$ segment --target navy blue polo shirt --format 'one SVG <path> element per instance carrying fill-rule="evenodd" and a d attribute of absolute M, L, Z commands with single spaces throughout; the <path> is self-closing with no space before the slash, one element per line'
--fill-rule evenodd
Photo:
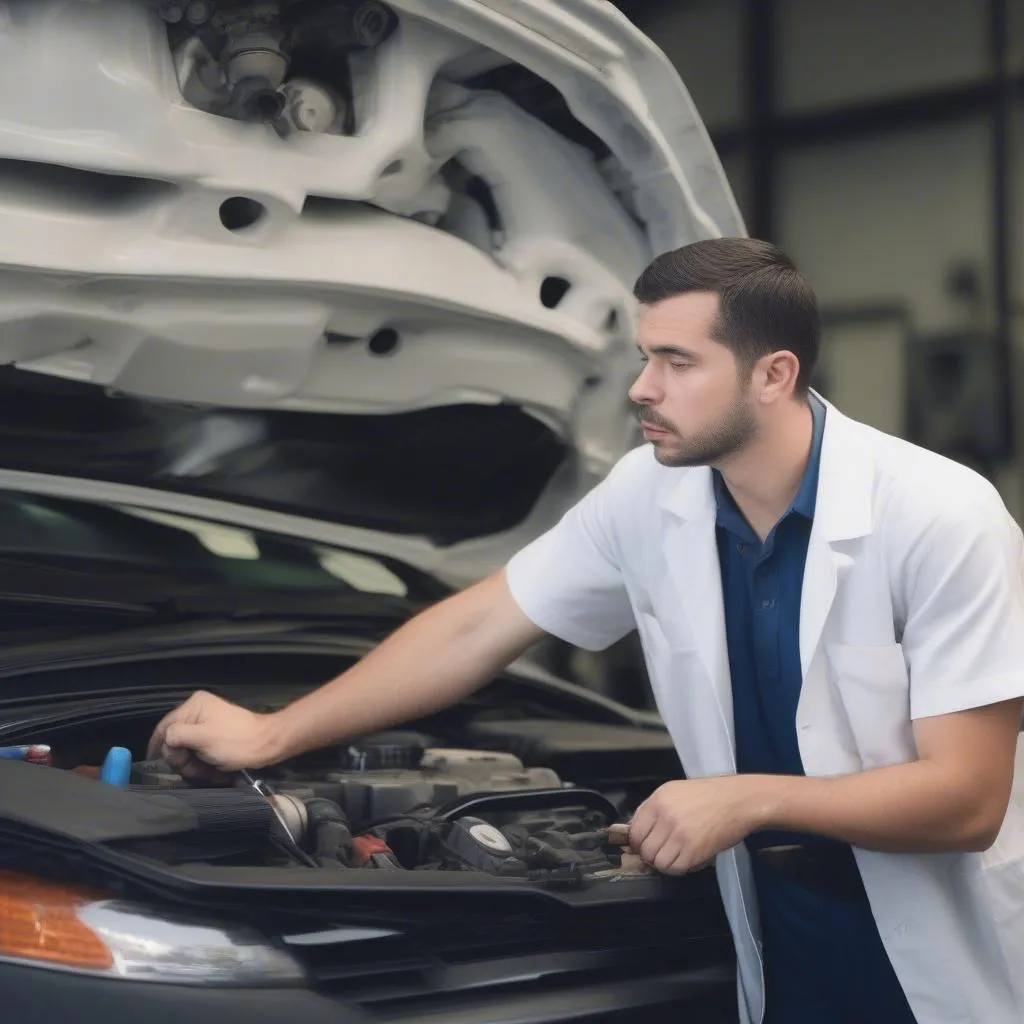
<path fill-rule="evenodd" d="M 733 696 L 737 767 L 740 773 L 804 775 L 797 738 L 796 713 L 802 682 L 799 643 L 799 622 L 804 569 L 815 508 L 826 408 L 812 393 L 813 434 L 808 463 L 793 502 L 763 543 L 742 515 L 719 472 L 713 473 L 717 510 L 717 535 Z M 814 892 L 758 866 L 755 857 L 755 877 L 760 905 L 768 1000 L 768 1022 L 779 1020 L 787 1024 L 843 1024 L 870 1020 L 874 1024 L 913 1024 L 914 1020 L 882 944 L 870 909 Z M 761 832 L 746 840 L 750 847 L 799 843 L 833 843 L 832 839 L 789 832 Z"/>
<path fill-rule="evenodd" d="M 780 774 L 804 774 L 796 732 L 796 713 L 802 682 L 799 643 L 799 623 L 804 569 L 815 508 L 826 408 L 816 396 L 811 395 L 813 430 L 808 463 L 796 495 L 785 514 L 762 543 L 737 506 L 719 472 L 713 473 L 717 510 L 717 534 L 725 611 L 728 651 L 732 681 L 737 764 L 739 773 Z M 771 845 L 818 840 L 814 837 L 763 833 L 751 838 L 751 844 Z"/>

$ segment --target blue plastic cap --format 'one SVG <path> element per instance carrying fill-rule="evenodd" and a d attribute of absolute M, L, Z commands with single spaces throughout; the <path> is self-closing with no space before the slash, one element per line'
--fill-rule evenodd
<path fill-rule="evenodd" d="M 131 752 L 127 748 L 121 747 L 112 747 L 107 753 L 100 771 L 100 780 L 113 785 L 121 787 L 126 786 L 129 782 L 131 774 L 132 758 Z"/>

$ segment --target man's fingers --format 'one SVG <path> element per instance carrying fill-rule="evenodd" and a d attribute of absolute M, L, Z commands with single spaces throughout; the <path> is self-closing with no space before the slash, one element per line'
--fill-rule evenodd
<path fill-rule="evenodd" d="M 660 850 L 671 840 L 672 834 L 671 825 L 665 822 L 656 822 L 639 848 L 632 841 L 632 835 L 630 844 L 633 849 L 638 851 L 646 863 L 653 865 Z"/>
<path fill-rule="evenodd" d="M 197 711 L 195 694 L 182 704 L 166 714 L 157 725 L 151 736 L 147 751 L 147 755 L 150 760 L 155 760 L 165 756 L 167 746 L 177 746 L 177 744 L 168 742 L 168 734 L 170 730 L 180 723 L 194 722 L 198 716 Z"/>
<path fill-rule="evenodd" d="M 662 873 L 670 873 L 673 867 L 676 863 L 685 859 L 683 853 L 678 847 L 674 840 L 670 840 L 659 849 L 651 865 L 658 871 Z"/>
<path fill-rule="evenodd" d="M 192 750 L 201 754 L 201 749 L 206 739 L 206 731 L 202 725 L 197 723 L 176 721 L 169 724 L 165 731 L 162 746 L 162 751 L 175 750 Z"/>
<path fill-rule="evenodd" d="M 607 837 L 610 844 L 623 847 L 629 846 L 630 828 L 628 824 L 613 824 L 607 828 Z"/>
<path fill-rule="evenodd" d="M 656 824 L 658 818 L 645 802 L 638 810 L 629 826 L 628 843 L 632 849 L 639 851 Z"/>
<path fill-rule="evenodd" d="M 691 863 L 691 855 L 685 851 L 681 851 L 666 868 L 660 869 L 663 873 L 678 876 L 687 874 L 694 870 L 696 866 Z"/>
<path fill-rule="evenodd" d="M 147 755 L 149 759 L 154 760 L 164 756 L 168 747 L 174 747 L 180 744 L 168 739 L 169 732 L 178 725 L 194 725 L 203 719 L 210 704 L 210 695 L 202 691 L 196 691 L 183 703 L 166 714 L 156 726 L 148 744 Z"/>
<path fill-rule="evenodd" d="M 175 709 L 164 716 L 154 729 L 147 748 L 147 760 L 159 760 L 163 755 L 166 733 L 168 728 L 178 715 L 179 709 Z"/>

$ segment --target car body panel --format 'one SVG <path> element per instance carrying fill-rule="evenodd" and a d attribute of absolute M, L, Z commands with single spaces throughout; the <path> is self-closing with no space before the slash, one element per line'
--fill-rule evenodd
<path fill-rule="evenodd" d="M 141 398 L 221 410 L 272 410 L 376 416 L 462 404 L 513 404 L 539 419 L 572 449 L 575 470 L 558 476 L 524 533 L 534 535 L 551 522 L 550 507 L 563 508 L 595 483 L 639 437 L 625 394 L 634 371 L 632 280 L 656 252 L 700 238 L 744 232 L 720 163 L 681 80 L 663 53 L 612 6 L 599 0 L 397 0 L 398 29 L 378 47 L 352 55 L 354 133 L 291 131 L 221 116 L 190 103 L 195 55 L 185 44 L 173 52 L 157 8 L 140 0 L 15 0 L 7 5 L 0 47 L 0 91 L 20 97 L 0 122 L 0 362 Z M 601 153 L 572 140 L 494 86 L 509 68 L 556 90 L 571 113 L 565 116 Z M 499 220 L 495 227 L 447 172 L 454 167 L 485 184 Z M 514 535 L 487 538 L 487 565 L 500 564 L 522 538 Z"/>

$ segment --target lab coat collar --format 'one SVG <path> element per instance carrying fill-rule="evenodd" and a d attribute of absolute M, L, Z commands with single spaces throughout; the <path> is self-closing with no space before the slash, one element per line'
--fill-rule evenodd
<path fill-rule="evenodd" d="M 869 428 L 850 419 L 826 401 L 827 412 L 819 476 L 815 524 L 820 537 L 828 543 L 859 538 L 872 534 L 873 528 L 872 500 L 875 478 L 875 469 L 871 451 L 864 434 Z"/>

